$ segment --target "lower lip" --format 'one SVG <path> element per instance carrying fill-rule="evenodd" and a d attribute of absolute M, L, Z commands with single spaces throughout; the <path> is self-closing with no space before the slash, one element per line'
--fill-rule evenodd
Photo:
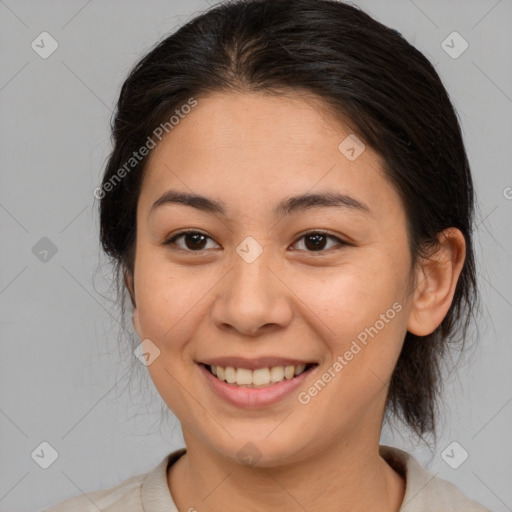
<path fill-rule="evenodd" d="M 291 379 L 286 379 L 280 382 L 261 388 L 250 388 L 233 385 L 219 379 L 212 374 L 203 364 L 199 364 L 200 370 L 205 377 L 212 390 L 219 396 L 232 405 L 242 408 L 251 409 L 273 405 L 293 393 L 305 380 L 315 367 L 310 368 L 310 369 Z"/>

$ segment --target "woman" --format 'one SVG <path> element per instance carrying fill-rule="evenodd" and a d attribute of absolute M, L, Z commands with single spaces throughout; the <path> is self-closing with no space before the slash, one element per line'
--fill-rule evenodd
<path fill-rule="evenodd" d="M 186 448 L 168 454 L 154 470 L 133 477 L 112 488 L 72 498 L 47 511 L 236 511 L 240 510 L 409 511 L 488 510 L 464 496 L 455 486 L 426 472 L 408 453 L 379 443 L 385 412 L 397 416 L 419 436 L 435 433 L 435 407 L 440 381 L 440 365 L 451 341 L 463 339 L 476 298 L 474 257 L 472 245 L 473 185 L 456 113 L 433 66 L 395 30 L 385 27 L 355 7 L 328 0 L 247 0 L 221 4 L 198 16 L 155 47 L 133 69 L 122 88 L 113 125 L 114 146 L 99 190 L 102 246 L 114 263 L 132 303 L 134 328 L 142 343 L 134 352 L 145 365 L 161 397 L 181 422 Z"/>

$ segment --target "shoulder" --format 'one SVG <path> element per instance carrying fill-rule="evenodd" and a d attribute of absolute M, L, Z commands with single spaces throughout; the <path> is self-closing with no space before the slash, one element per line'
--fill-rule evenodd
<path fill-rule="evenodd" d="M 166 455 L 156 467 L 145 473 L 140 473 L 122 481 L 118 484 L 108 488 L 85 493 L 68 499 L 46 508 L 41 512 L 96 512 L 100 511 L 105 512 L 144 512 L 148 505 L 158 504 L 166 505 L 165 510 L 171 512 L 175 509 L 168 489 L 166 476 L 168 465 L 173 462 L 183 454 L 184 450 L 180 449 Z"/>
<path fill-rule="evenodd" d="M 436 476 L 422 467 L 412 455 L 395 447 L 380 445 L 380 454 L 393 468 L 403 475 L 406 481 L 405 495 L 399 512 L 491 512 L 488 508 L 470 499 L 465 495 L 452 483 Z"/>
<path fill-rule="evenodd" d="M 131 507 L 127 509 L 135 511 L 141 510 L 141 484 L 147 473 L 142 473 L 127 479 L 116 485 L 103 490 L 98 490 L 70 498 L 48 508 L 43 510 L 43 512 L 96 512 L 99 510 L 106 512 L 115 512 L 122 510 L 122 507 Z M 135 507 L 139 504 L 139 508 Z"/>

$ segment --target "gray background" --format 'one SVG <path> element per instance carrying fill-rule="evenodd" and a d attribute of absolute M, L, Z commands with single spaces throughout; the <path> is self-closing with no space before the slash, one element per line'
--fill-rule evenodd
<path fill-rule="evenodd" d="M 1 187 L 0 192 L 1 255 L 0 276 L 0 511 L 36 510 L 83 492 L 105 488 L 137 473 L 148 471 L 170 451 L 183 444 L 178 423 L 173 419 L 158 427 L 163 403 L 147 377 L 128 382 L 129 356 L 119 354 L 118 320 L 109 283 L 109 268 L 99 250 L 96 205 L 93 194 L 110 148 L 109 129 L 110 114 L 128 70 L 145 50 L 209 4 L 201 1 L 28 1 L 0 0 L 0 134 Z M 405 435 L 385 429 L 382 442 L 405 448 L 434 473 L 455 483 L 463 492 L 496 511 L 511 510 L 512 347 L 509 332 L 512 309 L 512 287 L 510 222 L 512 203 L 511 149 L 512 75 L 512 4 L 511 0 L 447 1 L 406 0 L 380 1 L 357 2 L 373 16 L 400 32 L 435 64 L 459 113 L 478 192 L 477 233 L 476 239 L 483 310 L 479 318 L 480 340 L 466 355 L 458 371 L 447 378 L 445 417 L 439 427 L 441 434 L 434 454 Z M 42 59 L 30 46 L 42 31 L 48 31 L 60 46 L 48 59 Z M 455 30 L 470 44 L 467 50 L 455 60 L 446 53 L 440 43 Z M 42 469 L 30 455 L 45 440 L 58 451 L 58 459 L 47 469 Z M 440 455 L 454 440 L 469 453 L 469 458 L 455 470 Z M 45 236 L 58 250 L 41 261 L 32 249 Z M 460 457 L 461 449 L 457 445 L 451 454 Z"/>

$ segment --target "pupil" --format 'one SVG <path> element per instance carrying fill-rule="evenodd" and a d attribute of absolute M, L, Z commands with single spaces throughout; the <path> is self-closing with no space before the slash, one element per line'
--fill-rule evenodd
<path fill-rule="evenodd" d="M 206 238 L 205 236 L 199 233 L 195 233 L 197 234 L 190 234 L 186 235 L 187 247 L 190 249 L 201 249 L 204 247 L 205 243 L 204 243 Z M 187 242 L 191 239 L 193 240 L 192 246 Z M 197 245 L 197 242 L 203 242 L 199 244 L 201 246 Z"/>
<path fill-rule="evenodd" d="M 322 249 L 325 245 L 325 241 L 326 237 L 324 235 L 320 234 L 315 234 L 311 235 L 307 235 L 305 244 L 308 249 L 319 250 L 317 249 Z M 308 239 L 309 241 L 313 240 L 313 244 L 308 244 Z M 322 239 L 321 241 L 319 240 Z"/>

